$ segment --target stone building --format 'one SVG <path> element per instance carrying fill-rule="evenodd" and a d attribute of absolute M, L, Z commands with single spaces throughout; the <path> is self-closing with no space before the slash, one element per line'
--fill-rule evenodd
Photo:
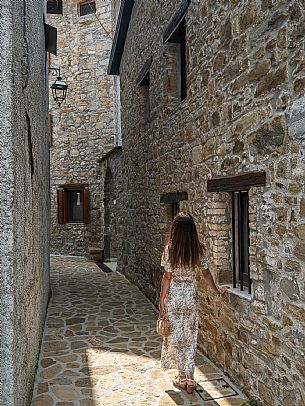
<path fill-rule="evenodd" d="M 38 356 L 49 292 L 49 159 L 47 70 L 44 26 L 45 0 L 28 0 L 18 1 L 2 0 L 0 6 L 0 191 L 0 402 L 1 406 L 24 406 L 29 404 Z"/>
<path fill-rule="evenodd" d="M 68 82 L 67 100 L 60 106 L 52 100 L 50 109 L 51 139 L 51 252 L 57 254 L 88 255 L 88 252 L 101 251 L 104 218 L 103 214 L 103 181 L 101 180 L 99 160 L 115 146 L 120 144 L 120 121 L 116 114 L 115 104 L 119 102 L 119 84 L 118 79 L 107 76 L 107 69 L 112 41 L 112 30 L 114 25 L 116 4 L 109 0 L 83 1 L 67 0 L 63 1 L 48 1 L 50 13 L 48 17 L 49 22 L 58 29 L 58 54 L 50 60 L 50 69 L 60 67 L 61 76 Z"/>
<path fill-rule="evenodd" d="M 113 180 L 112 196 L 120 196 L 110 201 L 109 212 L 122 210 L 121 239 L 119 269 L 153 301 L 157 303 L 160 287 L 161 269 L 159 263 L 170 220 L 178 210 L 187 209 L 194 215 L 201 237 L 205 238 L 211 270 L 219 284 L 231 284 L 231 289 L 224 299 L 219 299 L 206 290 L 204 283 L 200 281 L 200 347 L 255 399 L 268 406 L 291 405 L 300 406 L 305 404 L 304 377 L 305 373 L 304 356 L 305 200 L 304 196 L 305 40 L 305 7 L 303 1 L 267 0 L 194 1 L 125 0 L 121 5 L 109 66 L 109 74 L 120 76 L 123 138 L 120 167 L 123 183 Z"/>

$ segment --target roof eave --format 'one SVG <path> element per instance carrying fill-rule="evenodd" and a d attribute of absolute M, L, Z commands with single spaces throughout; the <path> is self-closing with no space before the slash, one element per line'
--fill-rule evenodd
<path fill-rule="evenodd" d="M 125 44 L 130 22 L 132 11 L 134 4 L 134 0 L 122 0 L 116 26 L 116 29 L 112 46 L 109 63 L 107 73 L 110 75 L 119 75 L 120 70 L 120 66 Z"/>

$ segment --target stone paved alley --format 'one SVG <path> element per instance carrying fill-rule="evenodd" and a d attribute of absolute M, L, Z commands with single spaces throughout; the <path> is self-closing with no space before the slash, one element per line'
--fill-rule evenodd
<path fill-rule="evenodd" d="M 53 295 L 49 306 L 34 390 L 32 406 L 66 406 L 117 405 L 152 406 L 157 405 L 168 406 L 172 405 L 241 406 L 246 399 L 236 387 L 206 357 L 198 353 L 196 376 L 200 384 L 196 393 L 189 395 L 173 388 L 171 380 L 176 371 L 163 372 L 159 367 L 161 339 L 155 334 L 155 324 L 156 314 L 150 302 L 131 284 L 120 274 L 113 272 L 105 273 L 93 263 L 83 259 L 63 257 L 51 257 L 51 282 Z"/>

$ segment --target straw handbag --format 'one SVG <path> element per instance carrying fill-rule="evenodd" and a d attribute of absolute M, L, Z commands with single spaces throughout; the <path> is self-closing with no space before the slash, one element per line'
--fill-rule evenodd
<path fill-rule="evenodd" d="M 164 337 L 168 337 L 170 334 L 170 327 L 168 319 L 167 320 L 166 316 L 163 317 L 159 316 L 156 323 L 157 333 L 158 334 Z"/>

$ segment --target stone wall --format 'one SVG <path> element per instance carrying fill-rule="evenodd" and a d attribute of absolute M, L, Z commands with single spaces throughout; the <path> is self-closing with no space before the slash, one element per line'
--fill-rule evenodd
<path fill-rule="evenodd" d="M 228 193 L 207 193 L 207 179 L 256 171 L 267 171 L 267 186 L 250 189 L 250 264 L 253 287 L 252 295 L 230 292 L 224 299 L 215 298 L 200 281 L 200 324 L 199 343 L 202 349 L 254 398 L 264 405 L 301 405 L 305 403 L 303 354 L 304 332 L 304 285 L 305 267 L 304 240 L 305 214 L 304 191 L 304 117 L 305 59 L 303 51 L 305 40 L 305 9 L 302 1 L 237 0 L 223 1 L 192 1 L 187 14 L 187 98 L 181 102 L 178 96 L 177 67 L 173 63 L 176 51 L 173 45 L 163 44 L 163 34 L 180 3 L 176 0 L 164 2 L 143 0 L 135 3 L 120 68 L 122 114 L 124 193 L 122 200 L 127 214 L 122 219 L 126 238 L 118 268 L 152 300 L 157 303 L 160 286 L 161 270 L 159 262 L 170 220 L 166 206 L 160 204 L 160 194 L 187 190 L 189 198 L 180 207 L 192 212 L 197 222 L 200 236 L 206 238 L 211 269 L 218 283 L 232 280 L 231 203 Z M 136 82 L 142 67 L 152 55 L 153 59 L 150 71 L 150 121 L 143 114 L 143 92 Z"/>
<path fill-rule="evenodd" d="M 0 112 L 0 268 L 0 404 L 4 406 L 27 406 L 30 401 L 49 293 L 49 158 L 47 112 L 48 100 L 45 44 L 43 18 L 45 10 L 45 1 L 39 0 L 34 2 L 27 0 L 15 2 L 2 0 L 0 6 L 0 102 L 3 107 Z"/>
<path fill-rule="evenodd" d="M 126 214 L 124 211 L 124 203 L 122 199 L 123 195 L 123 185 L 122 180 L 124 179 L 123 166 L 123 159 L 121 147 L 116 147 L 102 158 L 100 162 L 100 175 L 102 180 L 101 184 L 102 188 L 100 193 L 103 198 L 101 201 L 101 211 L 103 214 L 101 221 L 102 246 L 103 248 L 105 261 L 113 260 L 117 260 L 123 250 L 122 246 L 126 243 L 127 238 L 124 232 L 123 224 L 122 220 Z"/>
<path fill-rule="evenodd" d="M 63 15 L 48 15 L 49 23 L 58 28 L 58 54 L 56 58 L 52 56 L 50 64 L 54 68 L 60 66 L 62 77 L 67 80 L 68 87 L 67 98 L 60 108 L 52 99 L 51 104 L 52 134 L 51 157 L 51 252 L 57 254 L 87 255 L 89 247 L 101 248 L 101 198 L 100 191 L 101 187 L 98 160 L 115 145 L 115 118 L 114 107 L 115 99 L 114 78 L 107 76 L 107 68 L 112 39 L 112 1 L 96 0 L 96 7 L 97 13 L 79 17 L 78 10 L 78 1 L 68 0 L 63 3 Z M 89 184 L 90 202 L 90 224 L 76 223 L 58 224 L 57 211 L 57 187 L 70 183 L 76 183 Z M 50 81 L 56 79 L 50 76 Z M 98 21 L 97 16 L 103 26 Z"/>

